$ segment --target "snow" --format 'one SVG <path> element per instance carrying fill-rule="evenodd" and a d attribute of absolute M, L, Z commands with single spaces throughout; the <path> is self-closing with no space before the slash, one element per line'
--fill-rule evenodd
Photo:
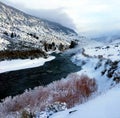
<path fill-rule="evenodd" d="M 8 49 L 9 47 L 7 46 L 11 46 L 13 47 L 17 42 L 18 46 L 18 48 L 16 45 L 15 48 L 19 50 L 19 46 L 22 46 L 22 48 L 31 47 L 35 47 L 42 49 L 44 46 L 44 42 L 51 44 L 54 42 L 56 46 L 57 49 L 60 44 L 62 44 L 68 48 L 70 44 L 70 41 L 74 39 L 78 39 L 78 37 L 75 32 L 68 28 L 62 26 L 53 22 L 48 21 L 41 19 L 25 14 L 22 12 L 11 7 L 9 7 L 1 3 L 0 4 L 0 14 L 1 18 L 0 25 L 0 40 L 7 40 L 2 43 L 4 41 L 0 41 L 0 50 Z M 11 38 L 11 33 L 15 33 L 17 35 L 13 38 L 12 36 Z M 32 34 L 36 36 L 32 36 L 29 34 Z M 34 37 L 38 36 L 37 37 L 37 38 Z M 4 33 L 6 32 L 7 34 Z M 22 45 L 21 43 L 22 41 Z M 24 47 L 23 45 L 24 43 Z"/>
<path fill-rule="evenodd" d="M 112 83 L 113 85 L 113 80 L 108 78 L 106 75 L 102 76 L 101 73 L 104 69 L 105 61 L 107 60 L 103 60 L 101 63 L 101 66 L 97 69 L 95 70 L 96 65 L 98 65 L 99 61 L 99 59 L 97 58 L 89 58 L 84 56 L 80 53 L 76 54 L 74 57 L 73 55 L 72 62 L 74 63 L 79 66 L 80 66 L 82 65 L 82 68 L 81 70 L 76 73 L 80 75 L 84 74 L 87 75 L 91 78 L 94 78 L 96 80 L 98 87 L 98 93 L 108 90 L 110 87 Z M 81 64 L 84 63 L 85 63 L 84 65 Z"/>
<path fill-rule="evenodd" d="M 84 74 L 88 75 L 91 78 L 97 79 L 96 80 L 98 87 L 98 89 L 96 95 L 95 94 L 93 99 L 93 97 L 88 101 L 85 103 L 74 107 L 68 110 L 61 112 L 57 113 L 50 117 L 51 118 L 120 118 L 120 111 L 119 113 L 120 105 L 120 100 L 119 102 L 120 94 L 120 84 L 116 85 L 114 81 L 113 80 L 113 76 L 112 78 L 108 78 L 107 73 L 106 73 L 103 75 L 100 73 L 106 69 L 110 69 L 112 65 L 105 63 L 109 60 L 113 61 L 111 62 L 117 61 L 119 62 L 115 71 L 115 73 L 120 73 L 120 41 L 118 41 L 113 43 L 101 46 L 98 46 L 97 48 L 93 46 L 89 47 L 90 46 L 83 47 L 85 51 L 84 53 L 88 55 L 85 55 L 79 51 L 71 58 L 72 62 L 79 66 L 81 66 L 81 70 L 77 72 L 79 75 Z M 103 58 L 98 58 L 99 54 L 103 56 Z M 68 113 L 71 111 L 73 111 L 72 113 Z"/>
<path fill-rule="evenodd" d="M 119 113 L 120 105 L 120 84 L 115 87 L 114 86 L 113 77 L 112 78 L 108 78 L 106 74 L 108 71 L 105 72 L 105 74 L 101 75 L 101 72 L 110 68 L 110 64 L 106 65 L 106 61 L 109 59 L 113 61 L 120 61 L 120 44 L 120 40 L 119 39 L 108 44 L 104 44 L 100 42 L 82 37 L 84 38 L 80 38 L 79 43 L 79 47 L 76 49 L 69 50 L 65 53 L 70 54 L 73 52 L 76 54 L 72 57 L 72 61 L 79 66 L 81 66 L 81 70 L 77 73 L 81 75 L 81 74 L 85 74 L 89 76 L 91 78 L 95 78 L 98 86 L 97 97 L 83 104 L 62 112 L 57 113 L 52 115 L 50 118 L 120 118 L 120 111 Z M 55 42 L 57 48 L 61 43 L 68 48 L 70 44 L 70 40 L 77 39 L 78 39 L 78 38 L 75 33 L 69 30 L 69 29 L 65 28 L 66 32 L 68 30 L 71 32 L 67 34 L 63 31 L 58 31 L 54 30 L 54 26 L 56 30 L 56 26 L 57 27 L 61 29 L 62 27 L 63 26 L 59 26 L 53 25 L 53 29 L 49 23 L 49 22 L 32 17 L 25 14 L 2 4 L 0 3 L 1 16 L 2 18 L 0 25 L 0 50 L 8 49 L 7 48 L 8 44 L 11 45 L 10 43 L 11 41 L 16 44 L 17 42 L 21 47 L 21 42 L 25 43 L 25 46 L 29 47 L 31 46 L 43 49 L 44 47 L 43 43 L 46 42 L 50 44 L 52 44 L 52 42 Z M 23 59 L 25 60 L 20 59 L 1 61 L 0 64 L 0 73 L 17 70 L 38 67 L 44 65 L 45 62 L 55 59 L 54 55 L 46 59 L 42 58 L 40 58 L 31 60 L 29 59 Z M 119 75 L 120 73 L 120 62 L 119 62 L 117 66 L 117 68 L 112 68 L 116 69 L 114 73 Z M 17 35 L 17 37 L 13 38 L 10 37 L 11 33 L 13 33 L 14 31 Z M 37 38 L 39 39 L 34 38 L 27 34 L 29 34 L 29 33 L 36 34 Z M 81 53 L 82 49 L 80 48 L 84 48 L 86 56 Z M 75 111 L 73 110 L 78 110 L 74 112 L 70 114 L 68 113 L 71 111 Z M 8 35 L 3 34 L 7 31 Z M 9 20 L 8 16 L 12 16 Z M 99 57 L 102 56 L 102 61 Z M 58 51 L 58 49 L 55 50 Z M 50 53 L 52 52 L 47 52 Z"/>
<path fill-rule="evenodd" d="M 120 118 L 120 111 L 119 113 L 120 105 L 120 99 L 119 101 L 120 95 L 120 84 L 116 85 L 112 78 L 108 78 L 106 74 L 102 75 L 101 72 L 106 69 L 110 70 L 109 69 L 111 65 L 106 65 L 106 63 L 108 60 L 109 58 L 112 62 L 116 61 L 120 61 L 120 41 L 118 41 L 110 44 L 99 46 L 97 48 L 93 46 L 94 47 L 87 46 L 83 47 L 85 50 L 85 54 L 89 55 L 90 56 L 86 56 L 81 53 L 81 51 L 77 52 L 72 58 L 72 62 L 79 66 L 81 66 L 81 70 L 76 73 L 81 74 L 85 74 L 89 76 L 91 78 L 95 78 L 98 86 L 98 89 L 96 95 L 93 96 L 95 97 L 85 103 L 74 107 L 68 110 L 54 114 L 49 118 Z M 120 73 L 120 62 L 119 62 L 115 71 L 115 73 Z M 98 58 L 99 54 L 103 56 L 103 58 Z M 73 111 L 73 113 L 68 113 L 71 111 Z"/>
<path fill-rule="evenodd" d="M 119 60 L 120 58 L 120 41 L 118 42 L 119 41 L 115 42 L 114 42 L 108 45 L 106 45 L 95 47 L 91 47 L 85 48 L 85 53 L 92 56 L 96 56 L 101 55 L 105 58 L 109 59 L 113 61 Z"/>
<path fill-rule="evenodd" d="M 108 78 L 106 75 L 106 73 L 103 75 L 101 75 L 101 72 L 107 68 L 108 69 L 110 68 L 110 64 L 106 65 L 106 62 L 109 58 L 112 62 L 117 61 L 119 61 L 120 59 L 120 44 L 117 40 L 116 44 L 115 42 L 107 45 L 99 46 L 97 48 L 93 46 L 89 47 L 89 46 L 82 47 L 86 50 L 85 51 L 84 53 L 88 55 L 88 56 L 83 55 L 80 51 L 75 54 L 72 58 L 72 62 L 79 66 L 81 66 L 81 70 L 76 73 L 81 74 L 85 74 L 89 76 L 91 78 L 95 78 L 98 86 L 98 90 L 96 95 L 93 96 L 95 97 L 85 103 L 74 107 L 68 110 L 61 112 L 57 113 L 50 117 L 51 118 L 120 118 L 120 111 L 119 113 L 120 105 L 120 100 L 119 102 L 120 94 L 120 85 L 119 83 L 116 87 L 115 84 L 115 83 L 112 78 Z M 118 63 L 118 66 L 115 72 L 118 73 L 120 72 L 120 63 Z M 103 56 L 103 58 L 98 58 L 99 54 Z M 68 113 L 71 111 L 73 111 L 72 113 Z"/>
<path fill-rule="evenodd" d="M 72 57 L 72 62 L 79 66 L 81 66 L 81 70 L 78 72 L 77 73 L 81 75 L 81 74 L 85 74 L 92 78 L 95 78 L 97 82 L 98 86 L 98 92 L 102 92 L 108 90 L 111 86 L 115 84 L 113 81 L 115 75 L 116 73 L 119 77 L 120 69 L 120 40 L 117 40 L 117 41 L 107 44 L 102 45 L 92 46 L 94 45 L 85 46 L 83 52 L 84 50 L 84 54 L 79 51 Z M 109 60 L 113 61 L 111 62 L 117 61 L 119 62 L 117 66 L 118 66 L 115 71 L 112 78 L 110 78 L 107 76 L 107 72 L 109 71 L 106 71 L 104 75 L 102 75 L 102 72 L 106 70 L 109 70 L 112 68 L 112 64 L 107 64 L 105 63 Z M 99 55 L 103 56 L 101 57 L 103 58 L 99 58 Z M 85 54 L 87 55 L 84 55 Z"/>
<path fill-rule="evenodd" d="M 34 60 L 28 59 L 23 59 L 25 60 L 20 59 L 10 60 L 1 61 L 0 64 L 0 73 L 2 73 L 15 70 L 25 69 L 29 68 L 38 67 L 44 65 L 44 63 L 52 60 L 56 58 L 54 56 L 50 56 L 46 59 L 44 58 L 32 59 Z"/>
<path fill-rule="evenodd" d="M 51 118 L 120 118 L 120 111 L 119 113 L 120 105 L 120 99 L 119 101 L 120 95 L 120 85 L 111 89 L 107 92 L 89 101 L 88 102 L 81 105 L 75 107 L 71 109 L 61 112 L 57 113 L 50 117 Z M 75 111 L 73 110 L 78 110 L 74 112 L 70 114 L 68 113 L 71 111 Z"/>
<path fill-rule="evenodd" d="M 6 49 L 6 48 L 9 43 L 8 41 L 2 38 L 1 37 L 1 33 L 0 35 L 0 50 L 2 50 Z"/>

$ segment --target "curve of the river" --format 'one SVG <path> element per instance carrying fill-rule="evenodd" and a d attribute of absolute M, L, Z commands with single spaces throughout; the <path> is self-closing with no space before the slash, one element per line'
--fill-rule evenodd
<path fill-rule="evenodd" d="M 69 55 L 55 54 L 53 55 L 57 57 L 55 59 L 49 62 L 47 62 L 42 66 L 34 68 L 27 69 L 14 71 L 10 72 L 8 72 L 0 74 L 0 99 L 2 99 L 8 96 L 15 96 L 15 95 L 23 93 L 25 90 L 26 89 L 30 88 L 34 88 L 34 87 L 42 85 L 46 85 L 56 80 L 58 80 L 62 78 L 67 76 L 69 73 L 76 72 L 80 70 L 80 67 L 77 66 L 71 62 L 70 57 Z"/>

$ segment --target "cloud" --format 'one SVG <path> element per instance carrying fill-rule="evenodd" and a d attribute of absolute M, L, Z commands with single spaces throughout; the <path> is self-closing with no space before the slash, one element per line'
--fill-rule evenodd
<path fill-rule="evenodd" d="M 74 24 L 72 19 L 68 16 L 69 15 L 65 13 L 63 8 L 59 8 L 55 9 L 45 10 L 41 9 L 37 10 L 26 9 L 26 12 L 33 15 L 34 13 L 34 16 L 38 16 L 37 17 L 45 19 L 59 23 L 64 26 L 68 27 L 75 30 L 76 29 L 75 24 Z"/>
<path fill-rule="evenodd" d="M 34 15 L 38 17 L 44 18 L 52 21 L 57 22 L 61 24 L 74 29 L 76 28 L 78 32 L 85 32 L 89 33 L 94 32 L 103 32 L 115 30 L 120 30 L 120 25 L 119 20 L 120 22 L 120 16 L 118 11 L 120 11 L 120 1 L 118 0 L 75 0 L 5 0 L 2 2 L 4 2 L 28 13 Z"/>
<path fill-rule="evenodd" d="M 62 25 L 70 28 L 76 30 L 76 27 L 71 17 L 69 17 L 69 15 L 65 12 L 63 7 L 59 5 L 59 7 L 56 5 L 58 5 L 58 1 L 56 4 L 56 2 L 52 2 L 55 4 L 51 4 L 52 1 L 56 1 L 54 0 L 52 0 L 49 4 L 49 1 L 46 6 L 46 2 L 47 2 L 46 0 L 44 1 L 34 0 L 34 4 L 32 0 L 31 1 L 29 0 L 24 0 L 26 1 L 22 0 L 21 1 L 17 0 L 19 1 L 13 0 L 6 0 L 3 2 L 7 3 L 7 4 L 12 6 L 25 12 L 31 15 L 41 18 L 49 20 L 54 22 L 59 23 Z M 50 4 L 52 5 L 49 5 Z M 42 8 L 44 9 L 41 9 Z"/>
<path fill-rule="evenodd" d="M 25 6 L 26 9 L 56 9 L 62 6 L 61 3 L 63 3 L 59 0 L 3 0 L 5 1 L 1 0 L 0 1 L 6 2 L 5 3 L 13 5 L 12 4 L 16 5 L 14 6 L 20 8 L 24 6 Z"/>

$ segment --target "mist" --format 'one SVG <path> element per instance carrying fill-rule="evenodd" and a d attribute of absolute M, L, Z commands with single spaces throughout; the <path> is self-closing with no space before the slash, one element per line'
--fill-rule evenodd
<path fill-rule="evenodd" d="M 57 8 L 59 9 L 45 10 L 41 9 L 37 10 L 26 9 L 25 11 L 29 14 L 33 15 L 40 18 L 50 20 L 48 21 L 52 21 L 58 23 L 62 25 L 70 28 L 76 30 L 76 28 L 75 24 L 74 24 L 72 19 L 66 14 L 62 8 Z"/>

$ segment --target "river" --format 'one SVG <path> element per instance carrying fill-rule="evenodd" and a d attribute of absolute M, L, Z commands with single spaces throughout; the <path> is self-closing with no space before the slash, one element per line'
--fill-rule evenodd
<path fill-rule="evenodd" d="M 26 90 L 25 89 L 31 88 L 32 90 L 34 87 L 42 85 L 43 86 L 48 84 L 56 80 L 60 80 L 61 78 L 66 77 L 69 73 L 76 72 L 80 70 L 80 67 L 77 66 L 71 62 L 70 57 L 71 59 L 70 55 L 60 54 L 53 54 L 56 58 L 53 60 L 49 62 L 47 62 L 42 66 L 34 68 L 25 69 L 21 70 L 13 71 L 0 74 L 0 99 L 2 99 L 8 96 L 14 96 L 22 93 Z"/>

